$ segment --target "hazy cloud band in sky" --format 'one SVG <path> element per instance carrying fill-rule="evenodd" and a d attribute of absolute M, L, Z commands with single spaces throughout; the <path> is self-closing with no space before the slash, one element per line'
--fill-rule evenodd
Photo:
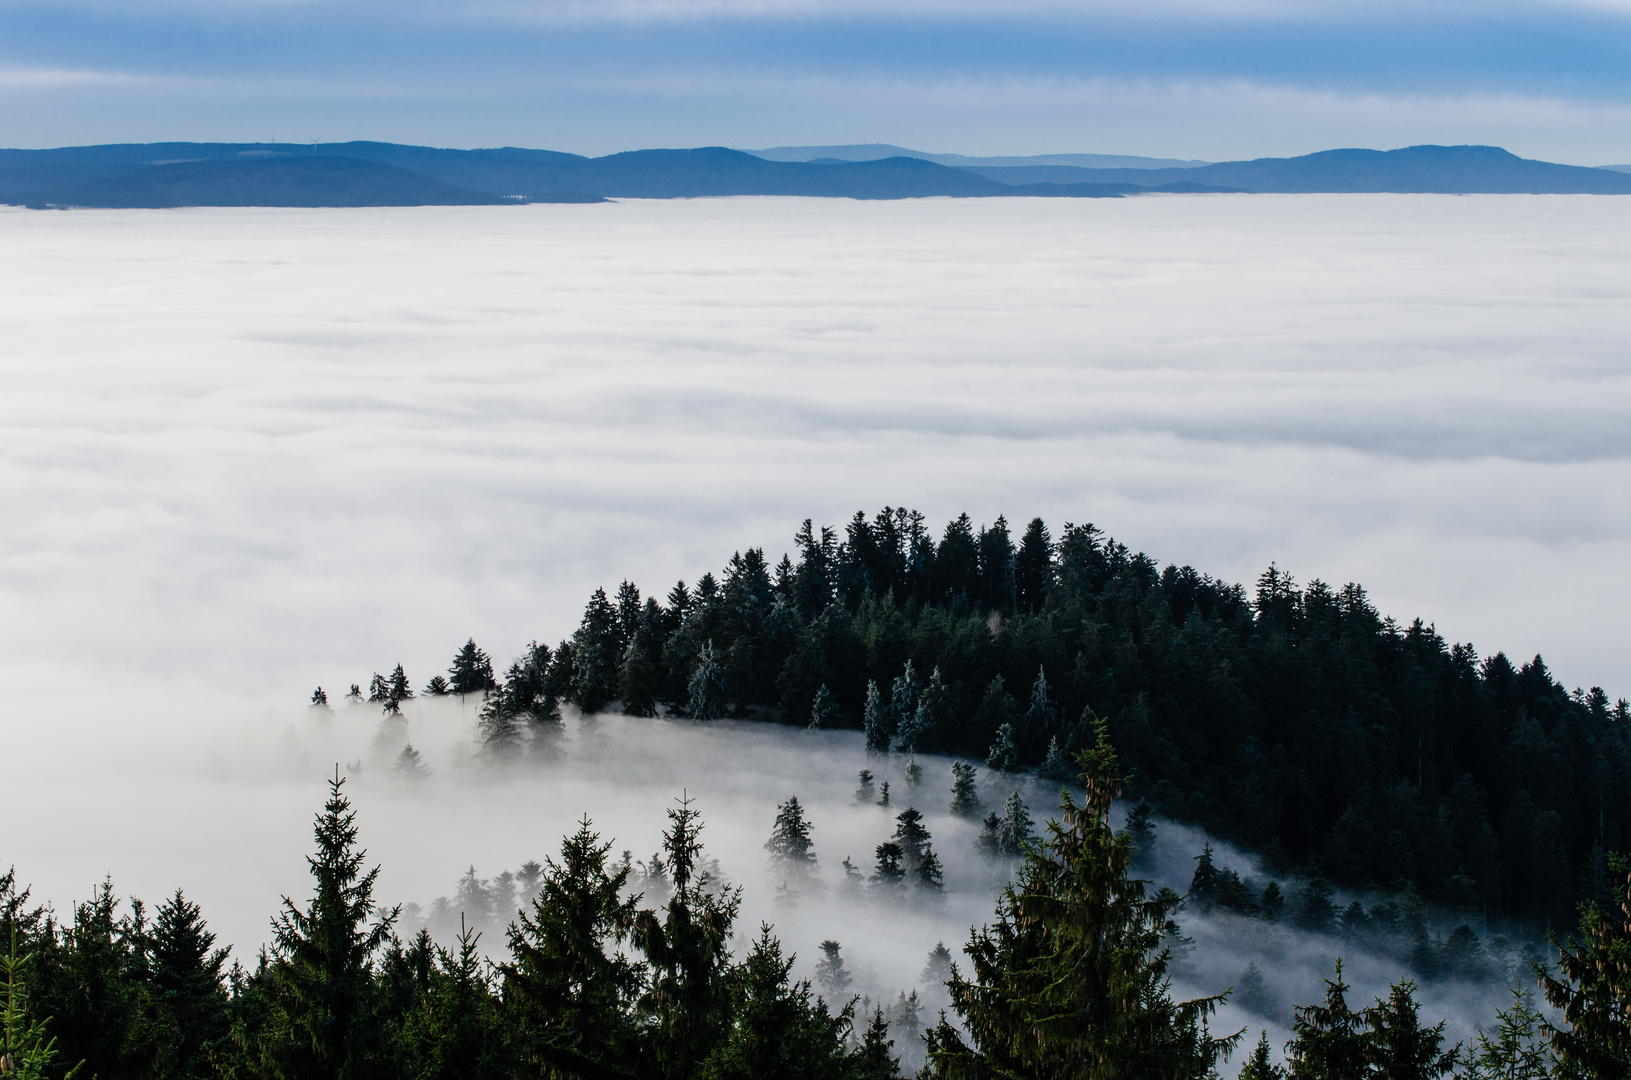
<path fill-rule="evenodd" d="M 620 3 L 314 4 L 288 0 L 222 5 L 88 2 L 0 4 L 0 71 L 97 73 L 97 82 L 0 79 L 0 145 L 33 146 L 174 139 L 380 139 L 454 146 L 522 144 L 597 154 L 648 146 L 729 145 L 880 141 L 961 153 L 1117 152 L 1217 159 L 1300 153 L 1335 146 L 1486 142 L 1579 165 L 1631 162 L 1631 10 L 1624 3 L 1303 5 L 1175 0 L 1153 6 L 1067 5 L 1045 0 L 1017 7 L 918 2 L 859 6 L 844 0 L 631 0 Z"/>

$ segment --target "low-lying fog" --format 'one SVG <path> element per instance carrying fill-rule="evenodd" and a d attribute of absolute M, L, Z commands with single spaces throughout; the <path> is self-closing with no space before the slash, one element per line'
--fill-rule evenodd
<path fill-rule="evenodd" d="M 401 718 L 386 719 L 371 705 L 263 710 L 177 708 L 149 714 L 110 703 L 69 723 L 48 716 L 8 741 L 2 811 L 7 824 L 5 858 L 63 911 L 107 872 L 119 894 L 156 901 L 179 885 L 196 901 L 239 959 L 251 965 L 281 895 L 308 896 L 311 820 L 327 794 L 324 779 L 339 764 L 360 817 L 361 841 L 382 868 L 378 898 L 406 905 L 405 931 L 428 919 L 439 896 L 459 911 L 458 879 L 471 872 L 486 882 L 553 854 L 583 814 L 639 866 L 658 850 L 667 810 L 685 792 L 704 815 L 706 853 L 745 895 L 738 933 L 748 936 L 768 920 L 810 978 L 823 940 L 838 940 L 856 992 L 884 1005 L 915 989 L 929 1019 L 945 998 L 922 974 L 931 949 L 943 941 L 957 958 L 971 926 L 988 921 L 1011 864 L 976 851 L 979 822 L 950 814 L 950 758 L 921 757 L 922 783 L 911 787 L 901 758 L 869 758 L 856 731 L 811 732 L 766 723 L 569 716 L 550 752 L 501 765 L 479 748 L 473 707 L 454 697 L 409 701 Z M 1176 990 L 1186 996 L 1221 992 L 1253 962 L 1266 974 L 1273 1007 L 1225 1007 L 1216 1029 L 1267 1028 L 1283 1043 L 1292 1005 L 1317 1002 L 1339 953 L 1359 1004 L 1410 973 L 1391 958 L 1282 925 L 1186 909 L 1178 920 L 1195 947 L 1175 960 Z M 868 885 L 846 885 L 845 859 L 870 876 L 876 847 L 893 835 L 896 814 L 910 805 L 920 809 L 946 873 L 942 897 L 908 889 L 908 902 L 880 902 Z M 821 884 L 786 898 L 764 850 L 779 804 L 796 795 L 812 824 Z M 1461 1039 L 1508 1002 L 1503 982 L 1429 982 L 1421 988 L 1425 1016 L 1448 1019 L 1451 1039 Z M 1157 882 L 1186 891 L 1204 836 L 1161 822 L 1147 871 Z M 1039 825 L 1057 807 L 1058 787 L 1029 776 L 1005 776 L 980 769 L 980 798 L 992 810 L 1018 790 Z M 429 777 L 413 780 L 394 768 L 405 743 L 418 750 Z M 1216 860 L 1263 884 L 1248 857 L 1214 844 Z M 502 955 L 504 915 L 483 924 L 484 946 Z M 873 770 L 878 792 L 858 801 L 858 773 Z M 890 806 L 877 805 L 883 781 L 890 783 Z"/>

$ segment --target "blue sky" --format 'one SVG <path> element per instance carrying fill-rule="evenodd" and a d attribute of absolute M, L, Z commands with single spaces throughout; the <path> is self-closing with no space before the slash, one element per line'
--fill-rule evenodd
<path fill-rule="evenodd" d="M 1423 142 L 1500 144 L 1522 154 L 1584 164 L 1631 162 L 1631 3 L 1338 3 L 1313 6 L 1262 0 L 1162 0 L 1141 4 L 1024 0 L 978 4 L 952 0 L 486 0 L 325 0 L 53 0 L 49 3 L 0 0 L 0 146 L 42 146 L 105 141 L 382 139 L 454 146 L 525 145 L 594 153 L 650 146 L 803 144 L 884 141 L 935 151 L 986 154 L 1097 152 L 1217 159 L 1298 153 L 1342 145 L 1388 147 Z"/>

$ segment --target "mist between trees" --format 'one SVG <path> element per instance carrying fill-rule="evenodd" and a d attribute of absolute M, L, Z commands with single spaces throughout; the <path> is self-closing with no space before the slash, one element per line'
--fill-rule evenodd
<path fill-rule="evenodd" d="M 865 732 L 871 750 L 958 755 L 1058 780 L 1100 716 L 1129 768 L 1128 794 L 1156 812 L 1257 852 L 1272 871 L 1400 894 L 1405 908 L 1427 904 L 1461 912 L 1469 926 L 1528 936 L 1572 923 L 1580 901 L 1607 902 L 1615 886 L 1608 855 L 1624 850 L 1631 814 L 1631 711 L 1600 689 L 1565 691 L 1538 655 L 1523 664 L 1443 640 L 1419 618 L 1404 626 L 1376 612 L 1360 585 L 1297 584 L 1272 564 L 1248 591 L 1186 567 L 1160 566 L 1087 525 L 1066 524 L 1057 538 L 1036 518 L 1015 539 L 1003 517 L 979 529 L 964 514 L 934 536 L 920 513 L 888 507 L 870 518 L 860 512 L 841 530 L 805 522 L 794 537 L 795 553 L 772 566 L 761 549 L 735 554 L 720 575 L 674 585 L 660 601 L 627 580 L 612 594 L 596 589 L 574 634 L 554 647 L 534 642 L 501 678 L 472 640 L 425 692 L 482 695 L 485 739 L 503 753 L 533 729 L 539 742 L 565 702 L 592 714 L 613 707 L 633 716 L 733 717 Z M 401 671 L 374 679 L 368 699 L 388 705 L 413 691 Z"/>
<path fill-rule="evenodd" d="M 0 884 L 0 915 L 8 942 L 7 1068 L 24 1076 L 65 1075 L 71 1061 L 102 1076 L 825 1076 L 1134 1076 L 1289 1075 L 1301 1077 L 1623 1075 L 1628 990 L 1614 962 L 1631 940 L 1631 912 L 1587 915 L 1580 940 L 1561 943 L 1543 983 L 1554 1027 L 1523 997 L 1458 1047 L 1403 977 L 1368 996 L 1358 985 L 1388 965 L 1354 940 L 1346 963 L 1320 961 L 1315 995 L 1282 1012 L 1272 999 L 1312 957 L 1319 936 L 1266 920 L 1230 948 L 1246 925 L 1219 910 L 1218 883 L 1240 877 L 1221 868 L 1220 851 L 1203 845 L 1187 897 L 1138 875 L 1181 857 L 1151 829 L 1182 833 L 1134 811 L 1130 828 L 1114 832 L 1111 802 L 1121 774 L 1101 724 L 1050 821 L 1033 833 L 1021 791 L 1036 792 L 1025 779 L 866 755 L 854 734 L 769 733 L 831 784 L 830 764 L 862 762 L 853 790 L 780 801 L 758 846 L 759 888 L 735 882 L 715 854 L 698 800 L 682 794 L 668 807 L 650 858 L 627 856 L 586 817 L 542 861 L 485 882 L 470 870 L 457 899 L 463 918 L 438 941 L 403 908 L 380 903 L 379 872 L 362 851 L 374 804 L 428 799 L 436 786 L 468 782 L 537 792 L 529 777 L 627 759 L 635 782 L 647 768 L 635 746 L 657 759 L 710 733 L 697 725 L 610 717 L 561 731 L 553 763 L 504 763 L 481 751 L 402 772 L 353 762 L 368 798 L 357 808 L 338 773 L 315 825 L 308 899 L 285 899 L 258 956 L 233 961 L 179 890 L 155 910 L 119 901 L 108 883 L 63 919 L 33 903 L 10 873 Z M 980 927 L 918 951 L 911 973 L 882 964 L 881 937 L 914 941 L 978 908 Z M 398 706 L 369 747 L 373 762 L 403 761 L 392 740 L 421 722 Z M 825 843 L 877 837 L 870 873 L 857 873 Z M 1239 964 L 1247 953 L 1272 965 L 1269 975 L 1249 961 L 1230 988 L 1208 984 L 1207 966 Z M 1007 789 L 995 829 L 973 825 L 985 800 Z M 725 721 L 711 733 L 751 745 L 754 727 Z M 787 941 L 807 941 L 806 977 L 796 970 Z M 748 860 L 726 823 L 737 866 Z M 312 716 L 320 727 L 356 718 Z M 1289 1032 L 1264 1023 L 1291 1014 Z M 751 891 L 767 918 L 752 918 Z"/>

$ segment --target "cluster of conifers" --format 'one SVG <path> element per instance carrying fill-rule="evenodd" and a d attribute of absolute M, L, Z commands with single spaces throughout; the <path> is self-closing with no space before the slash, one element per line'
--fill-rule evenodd
<path fill-rule="evenodd" d="M 366 870 L 354 813 L 337 774 L 316 825 L 310 902 L 285 901 L 253 969 L 230 968 L 196 908 L 178 892 L 150 920 L 140 903 L 122 917 L 107 886 L 62 925 L 6 876 L 0 885 L 6 939 L 3 1068 L 9 1077 L 65 1076 L 86 1068 L 99 1077 L 300 1077 L 861 1078 L 895 1076 L 898 1062 L 881 1007 L 866 1019 L 843 997 L 836 948 L 824 951 L 823 995 L 797 980 L 770 926 L 763 926 L 741 958 L 729 949 L 740 893 L 705 869 L 699 813 L 687 800 L 671 811 L 663 842 L 669 895 L 648 907 L 586 818 L 543 869 L 536 896 L 507 929 L 508 957 L 493 965 L 481 959 L 473 930 L 445 949 L 422 933 L 404 943 L 392 931 L 399 912 L 375 905 L 376 868 Z M 1078 760 L 1083 800 L 1062 793 L 1060 814 L 1026 850 L 1015 880 L 1001 892 L 993 923 L 974 930 L 944 985 L 951 1009 L 923 1033 L 926 1077 L 1150 1078 L 1194 1080 L 1216 1076 L 1245 1033 L 1214 1034 L 1207 1025 L 1226 995 L 1179 1002 L 1171 997 L 1163 935 L 1176 897 L 1133 876 L 1133 837 L 1110 828 L 1110 803 L 1122 780 L 1103 725 Z M 1631 1060 L 1631 883 L 1617 912 L 1589 906 L 1576 937 L 1557 942 L 1556 972 L 1536 972 L 1557 1019 L 1543 1019 L 1521 997 L 1473 1047 L 1445 1047 L 1442 1027 L 1423 1024 L 1409 982 L 1369 1007 L 1351 1008 L 1339 968 L 1323 1002 L 1298 1008 L 1284 1067 L 1275 1063 L 1265 1034 L 1245 1057 L 1242 1079 L 1369 1080 L 1447 1076 L 1623 1079 Z M 794 870 L 809 837 L 785 805 L 771 852 Z"/>

